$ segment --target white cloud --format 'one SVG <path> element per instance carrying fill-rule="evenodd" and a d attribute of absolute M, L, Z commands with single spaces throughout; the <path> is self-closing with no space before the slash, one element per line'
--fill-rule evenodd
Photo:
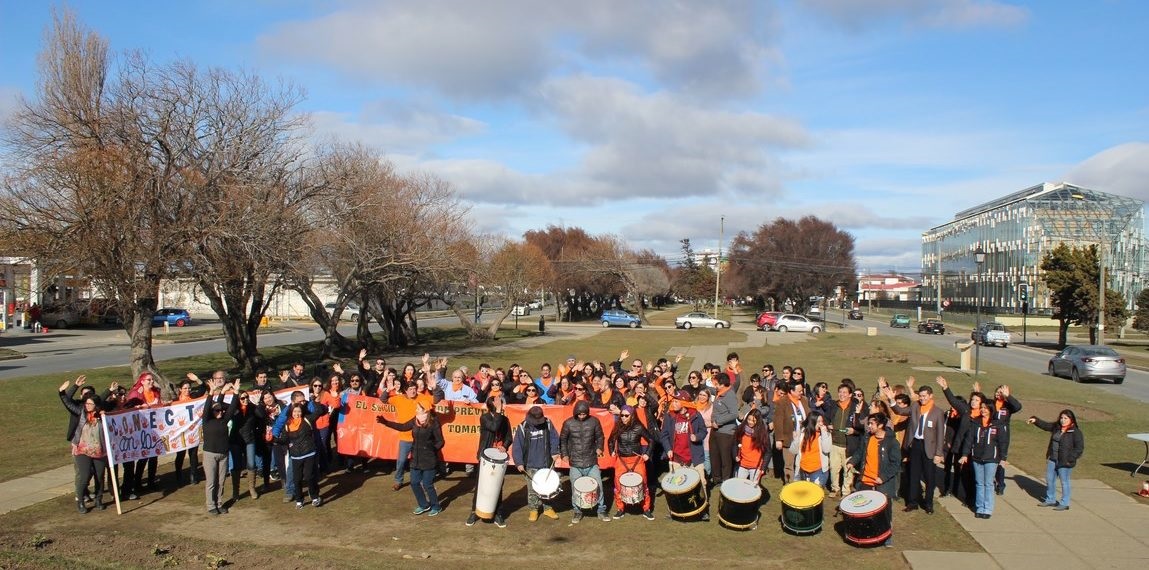
<path fill-rule="evenodd" d="M 1073 184 L 1106 192 L 1149 201 L 1149 142 L 1131 142 L 1112 147 L 1090 157 L 1072 169 L 1065 175 L 1064 180 Z"/>
<path fill-rule="evenodd" d="M 346 141 L 356 141 L 390 152 L 409 153 L 420 152 L 430 145 L 451 141 L 460 137 L 481 134 L 487 128 L 484 123 L 474 119 L 438 112 L 430 108 L 396 101 L 374 103 L 357 115 L 327 111 L 317 111 L 310 114 L 312 125 L 318 135 Z"/>
<path fill-rule="evenodd" d="M 650 0 L 633 0 L 623 3 L 607 0 L 591 0 L 575 3 L 541 3 L 530 0 L 494 0 L 486 2 L 457 2 L 449 0 L 425 0 L 421 2 L 353 2 L 313 20 L 280 24 L 258 40 L 263 52 L 279 58 L 331 66 L 355 78 L 386 81 L 433 88 L 448 97 L 496 99 L 521 95 L 558 68 L 579 70 L 602 65 L 633 66 L 669 86 L 707 97 L 727 97 L 757 93 L 765 66 L 779 56 L 770 46 L 773 15 L 768 4 L 747 0 L 720 3 Z"/>
<path fill-rule="evenodd" d="M 815 14 L 851 31 L 859 31 L 887 21 L 904 21 L 910 24 L 936 28 L 962 28 L 996 26 L 1014 26 L 1026 22 L 1029 17 L 1029 10 L 1023 7 L 993 0 L 799 0 L 801 4 Z"/>

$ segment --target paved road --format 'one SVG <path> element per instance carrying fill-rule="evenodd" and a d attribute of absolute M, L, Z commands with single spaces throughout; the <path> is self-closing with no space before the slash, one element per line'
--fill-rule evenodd
<path fill-rule="evenodd" d="M 24 359 L 0 361 L 0 380 L 33 374 L 52 374 L 127 364 L 130 348 L 126 333 L 118 329 L 69 329 L 41 335 L 9 330 L 0 341 L 0 346 L 20 351 L 28 356 Z M 153 348 L 154 357 L 157 361 L 216 352 L 227 351 L 223 339 L 173 344 L 155 344 Z M 321 340 L 324 336 L 316 325 L 296 324 L 292 331 L 261 336 L 259 340 L 260 347 L 269 347 Z M 420 319 L 420 325 L 425 327 L 458 324 L 458 319 L 454 317 Z M 354 335 L 354 324 L 339 327 L 344 334 Z M 215 326 L 206 323 L 194 326 Z"/>
<path fill-rule="evenodd" d="M 1043 373 L 1047 368 L 1051 351 L 1016 345 L 1012 345 L 1007 349 L 992 347 L 981 347 L 980 356 L 983 363 L 990 362 L 1024 370 Z M 873 326 L 878 328 L 879 335 L 908 339 L 938 347 L 949 348 L 953 353 L 953 362 L 957 363 L 958 357 L 954 343 L 958 341 L 965 342 L 969 340 L 967 331 L 948 332 L 944 335 L 933 335 L 917 334 L 915 325 L 908 329 L 890 328 L 888 318 L 867 318 L 862 321 L 847 321 L 851 326 Z M 1143 402 L 1149 402 L 1149 373 L 1130 368 L 1122 386 L 1103 381 L 1090 382 L 1089 387 L 1128 397 Z M 828 319 L 832 321 L 840 319 L 840 312 L 832 310 Z M 1050 382 L 1071 382 L 1067 379 L 1049 377 Z M 1019 334 L 1014 334 L 1015 340 L 1019 338 Z"/>

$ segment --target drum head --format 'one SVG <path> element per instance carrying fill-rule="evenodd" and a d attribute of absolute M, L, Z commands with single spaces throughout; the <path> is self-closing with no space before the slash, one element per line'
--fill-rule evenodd
<path fill-rule="evenodd" d="M 683 493 L 689 491 L 701 482 L 700 474 L 692 468 L 678 468 L 670 472 L 668 472 L 661 477 L 660 484 L 664 491 L 668 493 L 677 494 Z"/>
<path fill-rule="evenodd" d="M 758 486 L 749 480 L 736 478 L 737 479 L 729 479 L 722 483 L 720 490 L 721 495 L 728 500 L 740 503 L 755 503 L 759 501 L 761 497 L 761 491 Z"/>
<path fill-rule="evenodd" d="M 598 484 L 595 479 L 588 476 L 584 476 L 575 480 L 572 487 L 578 492 L 583 493 L 592 492 L 598 488 Z"/>
<path fill-rule="evenodd" d="M 560 483 L 560 476 L 554 469 L 540 469 L 533 476 L 531 482 L 532 488 L 538 493 L 544 495 L 551 494 L 558 490 Z"/>
<path fill-rule="evenodd" d="M 493 463 L 506 463 L 508 459 L 508 454 L 504 451 L 497 448 L 488 448 L 483 451 L 483 457 L 487 460 Z"/>
<path fill-rule="evenodd" d="M 850 515 L 861 516 L 865 516 L 880 511 L 885 508 L 888 500 L 884 494 L 874 490 L 865 490 L 853 493 L 845 497 L 841 502 L 839 507 L 842 512 Z"/>
<path fill-rule="evenodd" d="M 785 504 L 798 509 L 803 509 L 813 507 L 821 503 L 824 499 L 825 493 L 822 487 L 814 483 L 807 481 L 792 482 L 784 486 L 779 497 L 781 501 Z"/>
<path fill-rule="evenodd" d="M 632 487 L 641 485 L 643 481 L 642 476 L 635 472 L 627 472 L 619 477 L 619 483 L 623 486 Z"/>

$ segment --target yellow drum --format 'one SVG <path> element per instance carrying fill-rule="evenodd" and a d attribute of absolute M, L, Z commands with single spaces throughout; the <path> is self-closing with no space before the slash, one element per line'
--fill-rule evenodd
<path fill-rule="evenodd" d="M 795 481 L 784 486 L 779 496 L 782 507 L 782 525 L 785 530 L 797 534 L 813 534 L 819 532 L 823 523 L 823 504 L 825 493 L 822 487 L 814 483 L 806 481 Z"/>

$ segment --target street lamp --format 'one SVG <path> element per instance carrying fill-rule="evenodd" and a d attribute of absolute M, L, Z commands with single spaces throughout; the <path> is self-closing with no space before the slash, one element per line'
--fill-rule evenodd
<path fill-rule="evenodd" d="M 983 342 L 977 338 L 977 333 L 980 329 L 980 312 L 982 289 L 982 267 L 985 262 L 986 257 L 986 253 L 979 244 L 974 253 L 975 261 L 977 268 L 976 307 L 975 326 L 975 333 L 974 337 L 975 345 L 975 379 L 979 377 L 980 371 L 980 346 Z"/>

